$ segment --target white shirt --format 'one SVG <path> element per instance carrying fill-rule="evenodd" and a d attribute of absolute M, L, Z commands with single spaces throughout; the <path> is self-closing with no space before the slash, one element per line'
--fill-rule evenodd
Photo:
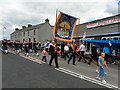
<path fill-rule="evenodd" d="M 79 51 L 86 51 L 85 46 L 86 45 L 81 44 L 78 50 Z"/>
<path fill-rule="evenodd" d="M 113 50 L 112 53 L 113 56 L 116 56 L 115 50 Z"/>
<path fill-rule="evenodd" d="M 69 47 L 66 45 L 64 48 L 65 51 L 69 51 Z"/>
<path fill-rule="evenodd" d="M 48 48 L 50 48 L 50 44 L 51 45 L 53 44 L 49 43 Z"/>

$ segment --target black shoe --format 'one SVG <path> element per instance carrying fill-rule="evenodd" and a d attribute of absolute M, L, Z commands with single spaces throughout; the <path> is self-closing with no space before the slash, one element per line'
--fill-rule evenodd
<path fill-rule="evenodd" d="M 59 66 L 56 66 L 56 68 L 59 68 Z"/>
<path fill-rule="evenodd" d="M 84 61 L 84 63 L 87 63 L 87 61 Z"/>
<path fill-rule="evenodd" d="M 90 63 L 89 61 L 88 65 L 92 64 Z"/>
<path fill-rule="evenodd" d="M 72 64 L 75 65 L 77 64 Z"/>
<path fill-rule="evenodd" d="M 79 63 L 81 60 L 78 60 Z"/>
<path fill-rule="evenodd" d="M 106 62 L 106 64 L 109 64 L 109 62 Z"/>
<path fill-rule="evenodd" d="M 49 66 L 52 66 L 50 63 Z"/>
<path fill-rule="evenodd" d="M 69 64 L 69 61 L 66 62 Z"/>

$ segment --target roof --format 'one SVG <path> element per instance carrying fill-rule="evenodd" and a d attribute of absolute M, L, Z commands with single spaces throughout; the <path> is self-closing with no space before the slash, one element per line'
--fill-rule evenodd
<path fill-rule="evenodd" d="M 40 27 L 44 25 L 46 23 L 40 23 L 42 24 L 35 25 L 21 29 L 21 31 L 27 31 L 40 28 Z"/>
<path fill-rule="evenodd" d="M 23 28 L 13 32 L 14 33 L 10 33 L 12 34 L 22 31 L 23 32 L 24 31 L 28 31 L 40 28 L 47 23 L 42 23 L 40 24 L 34 25 L 29 27 Z M 51 29 L 52 28 L 54 27 L 52 26 L 48 23 L 46 24 L 50 25 Z"/>

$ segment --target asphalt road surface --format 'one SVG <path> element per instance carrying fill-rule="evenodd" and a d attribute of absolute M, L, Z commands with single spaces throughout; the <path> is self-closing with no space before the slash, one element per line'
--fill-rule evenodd
<path fill-rule="evenodd" d="M 50 66 L 46 64 L 39 64 L 31 61 L 19 56 L 20 55 L 15 55 L 10 53 L 8 54 L 2 54 L 2 88 L 107 88 L 102 86 L 101 86 L 81 79 L 64 73 L 62 72 L 57 71 L 54 66 Z"/>

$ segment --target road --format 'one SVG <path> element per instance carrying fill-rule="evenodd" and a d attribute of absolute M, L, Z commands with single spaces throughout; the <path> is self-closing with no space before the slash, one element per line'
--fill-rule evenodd
<path fill-rule="evenodd" d="M 31 61 L 19 56 L 20 55 L 15 55 L 11 53 L 7 54 L 2 54 L 2 88 L 106 88 L 106 87 L 93 83 L 90 82 L 76 77 L 70 75 L 56 70 L 54 66 L 50 66 L 47 64 L 39 64 Z"/>

